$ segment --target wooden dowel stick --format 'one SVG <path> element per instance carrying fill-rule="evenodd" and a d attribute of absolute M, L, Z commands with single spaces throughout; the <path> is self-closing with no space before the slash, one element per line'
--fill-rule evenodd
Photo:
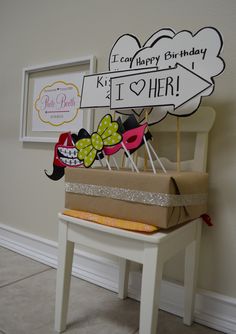
<path fill-rule="evenodd" d="M 177 163 L 177 172 L 180 172 L 180 165 L 181 157 L 180 159 L 181 152 L 181 148 L 180 131 L 180 119 L 181 118 L 177 117 L 177 134 L 176 141 L 177 149 L 176 153 Z"/>
<path fill-rule="evenodd" d="M 147 170 L 148 166 L 148 155 L 146 149 L 144 152 L 144 171 Z M 145 122 L 148 123 L 148 111 L 149 110 L 145 109 Z"/>

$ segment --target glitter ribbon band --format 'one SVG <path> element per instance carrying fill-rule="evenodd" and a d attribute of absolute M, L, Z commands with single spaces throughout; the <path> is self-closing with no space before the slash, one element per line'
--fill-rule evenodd
<path fill-rule="evenodd" d="M 91 196 L 109 198 L 131 202 L 140 203 L 150 205 L 154 205 L 164 207 L 176 207 L 197 205 L 201 205 L 206 204 L 207 200 L 207 193 L 194 194 L 190 194 L 180 195 L 151 192 L 136 190 L 100 185 L 84 184 L 78 183 L 74 183 L 66 182 L 65 185 L 65 191 L 68 193 L 72 193 Z"/>

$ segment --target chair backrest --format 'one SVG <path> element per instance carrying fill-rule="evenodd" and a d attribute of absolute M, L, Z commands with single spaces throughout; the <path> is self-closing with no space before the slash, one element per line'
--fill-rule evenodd
<path fill-rule="evenodd" d="M 180 117 L 180 136 L 184 138 L 183 134 L 189 133 L 196 134 L 195 145 L 194 150 L 193 159 L 183 161 L 181 158 L 181 170 L 184 171 L 205 171 L 206 169 L 207 158 L 208 140 L 208 134 L 214 123 L 215 117 L 215 110 L 210 107 L 200 107 L 193 115 L 186 117 Z M 168 115 L 164 120 L 150 128 L 151 132 L 155 139 L 155 134 L 170 133 L 176 133 L 177 129 L 176 120 L 175 116 Z M 173 162 L 164 157 L 159 157 L 167 170 L 177 170 L 176 162 Z M 144 162 L 142 158 L 142 163 L 139 159 L 139 165 Z"/>

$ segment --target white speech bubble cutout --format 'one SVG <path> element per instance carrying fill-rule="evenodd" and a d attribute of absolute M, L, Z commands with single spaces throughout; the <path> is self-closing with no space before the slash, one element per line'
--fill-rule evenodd
<path fill-rule="evenodd" d="M 152 35 L 143 46 L 135 53 L 130 65 L 132 69 L 136 69 L 150 66 L 155 63 L 159 70 L 170 68 L 174 68 L 178 63 L 189 69 L 206 80 L 212 82 L 212 86 L 180 107 L 176 109 L 169 107 L 158 107 L 153 110 L 149 117 L 149 123 L 152 124 L 156 123 L 163 119 L 168 113 L 178 116 L 184 116 L 189 115 L 196 111 L 201 101 L 201 96 L 209 96 L 214 91 L 214 77 L 222 73 L 226 65 L 220 55 L 223 45 L 223 39 L 218 30 L 212 27 L 206 27 L 193 34 L 189 31 L 181 31 L 177 34 L 171 29 L 162 29 Z M 116 53 L 122 52 L 123 44 L 122 35 L 115 44 L 115 49 Z M 120 111 L 125 114 L 130 113 L 130 111 Z M 139 112 L 139 116 L 142 117 Z"/>
<path fill-rule="evenodd" d="M 36 110 L 40 119 L 43 123 L 47 123 L 53 126 L 60 126 L 63 124 L 72 122 L 76 117 L 79 111 L 80 100 L 80 96 L 78 88 L 75 84 L 62 81 L 57 81 L 53 83 L 42 88 L 34 104 Z"/>

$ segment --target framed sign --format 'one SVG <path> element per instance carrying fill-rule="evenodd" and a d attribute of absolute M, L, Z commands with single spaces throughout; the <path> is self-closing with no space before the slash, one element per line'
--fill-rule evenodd
<path fill-rule="evenodd" d="M 59 133 L 70 131 L 76 132 L 82 127 L 90 131 L 93 125 L 93 117 L 91 108 L 84 110 L 80 109 L 80 104 L 83 76 L 94 73 L 96 68 L 96 60 L 94 56 L 89 56 L 82 58 L 68 60 L 61 62 L 47 64 L 38 66 L 30 67 L 23 69 L 22 92 L 21 120 L 20 123 L 20 140 L 26 142 L 56 142 Z"/>

